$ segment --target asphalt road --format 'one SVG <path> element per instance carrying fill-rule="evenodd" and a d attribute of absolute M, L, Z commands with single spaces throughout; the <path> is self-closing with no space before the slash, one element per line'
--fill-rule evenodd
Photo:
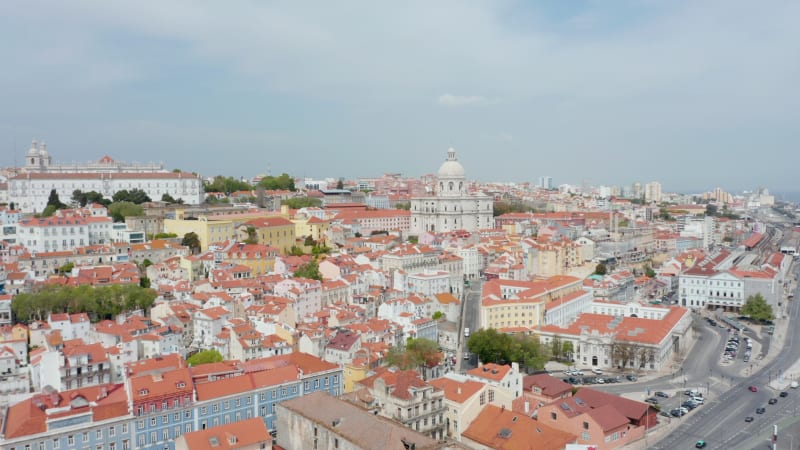
<path fill-rule="evenodd" d="M 766 386 L 771 379 L 790 367 L 800 356 L 800 343 L 794 332 L 790 333 L 778 358 L 767 364 L 748 377 L 733 376 L 729 381 L 734 386 L 716 398 L 712 395 L 706 404 L 682 419 L 683 423 L 662 440 L 649 448 L 658 449 L 691 448 L 698 439 L 706 440 L 709 449 L 765 448 L 766 442 L 758 443 L 753 447 L 749 442 L 753 437 L 770 428 L 772 424 L 795 417 L 795 413 L 800 405 L 800 392 L 790 389 L 789 398 L 779 398 L 777 405 L 768 405 L 767 401 L 778 396 L 778 392 L 772 390 Z M 707 370 L 720 370 L 716 364 L 717 358 L 703 361 L 687 361 L 684 367 L 686 371 L 696 375 L 696 370 L 704 364 Z M 790 319 L 794 324 L 800 317 L 800 305 L 794 301 L 790 305 Z M 754 413 L 757 407 L 765 407 L 767 411 L 763 414 Z M 754 421 L 748 424 L 744 421 L 745 416 L 754 416 Z M 750 392 L 747 388 L 751 385 L 758 386 L 758 392 Z M 796 266 L 795 274 L 799 273 Z"/>
<path fill-rule="evenodd" d="M 469 360 L 463 360 L 463 355 L 467 350 L 466 343 L 466 339 L 464 339 L 463 328 L 468 328 L 473 332 L 479 330 L 480 296 L 481 296 L 482 282 L 478 280 L 472 282 L 465 298 L 465 303 L 463 311 L 463 324 L 461 332 L 462 341 L 459 364 L 462 372 L 477 367 L 477 357 L 473 354 Z"/>

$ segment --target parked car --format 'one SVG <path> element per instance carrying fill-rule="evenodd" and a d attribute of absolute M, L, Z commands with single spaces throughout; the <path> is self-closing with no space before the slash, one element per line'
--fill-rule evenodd
<path fill-rule="evenodd" d="M 654 397 L 650 397 L 645 400 L 645 402 L 650 403 L 655 405 L 659 403 L 659 401 L 658 399 Z"/>
<path fill-rule="evenodd" d="M 784 391 L 779 394 L 780 397 L 788 397 L 789 393 L 786 391 Z"/>
<path fill-rule="evenodd" d="M 778 401 L 778 399 L 776 398 L 772 398 L 768 400 L 768 404 L 773 405 L 777 403 Z"/>
<path fill-rule="evenodd" d="M 756 409 L 756 413 L 758 414 L 762 414 L 765 413 L 766 409 L 764 407 L 760 407 Z"/>
<path fill-rule="evenodd" d="M 591 373 L 592 372 L 595 374 L 599 375 L 603 373 L 601 369 L 595 367 L 591 369 Z"/>
<path fill-rule="evenodd" d="M 670 396 L 666 393 L 661 391 L 656 391 L 654 395 L 658 397 L 664 398 L 668 398 Z"/>
<path fill-rule="evenodd" d="M 753 422 L 754 418 L 753 416 L 749 416 L 745 417 L 745 422 Z"/>
<path fill-rule="evenodd" d="M 637 377 L 635 375 L 631 374 L 627 375 L 626 374 L 626 379 L 633 382 L 637 381 Z"/>
<path fill-rule="evenodd" d="M 758 392 L 758 388 L 755 386 L 752 385 L 748 387 L 749 391 L 754 392 Z"/>
<path fill-rule="evenodd" d="M 695 448 L 705 448 L 707 444 L 704 440 L 698 440 L 695 445 Z"/>

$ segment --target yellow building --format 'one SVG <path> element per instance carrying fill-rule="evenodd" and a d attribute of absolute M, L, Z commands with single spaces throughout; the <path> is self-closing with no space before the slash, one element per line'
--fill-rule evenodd
<path fill-rule="evenodd" d="M 264 244 L 255 244 L 235 243 L 224 249 L 226 262 L 243 265 L 249 267 L 253 276 L 265 274 L 273 271 L 276 256 L 278 255 L 278 249 Z"/>
<path fill-rule="evenodd" d="M 325 240 L 330 226 L 330 221 L 320 219 L 314 216 L 308 217 L 297 217 L 291 220 L 295 225 L 295 232 L 296 236 L 304 237 L 305 236 L 310 236 L 317 242 Z"/>
<path fill-rule="evenodd" d="M 214 220 L 204 216 L 200 216 L 197 220 L 175 219 L 164 219 L 164 231 L 167 233 L 174 233 L 181 237 L 190 232 L 194 232 L 198 236 L 200 243 L 201 251 L 205 251 L 210 243 L 221 242 L 236 238 L 234 222 L 230 220 Z"/>
<path fill-rule="evenodd" d="M 482 328 L 492 328 L 511 332 L 515 331 L 522 332 L 531 331 L 543 322 L 546 303 L 582 289 L 582 281 L 576 277 L 560 275 L 537 281 L 528 281 L 497 279 L 490 280 L 483 284 L 481 299 L 480 323 Z"/>
<path fill-rule="evenodd" d="M 296 234 L 295 229 L 295 224 L 291 221 L 282 217 L 264 217 L 250 220 L 242 224 L 239 228 L 240 238 L 243 231 L 246 237 L 246 227 L 255 227 L 258 243 L 277 248 L 283 254 L 289 254 L 293 245 L 295 245 Z"/>

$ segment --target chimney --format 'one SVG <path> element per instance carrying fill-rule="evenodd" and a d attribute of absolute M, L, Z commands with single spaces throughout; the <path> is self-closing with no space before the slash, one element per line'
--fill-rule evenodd
<path fill-rule="evenodd" d="M 529 401 L 525 401 L 524 404 L 524 411 L 527 415 L 529 413 L 530 407 L 530 403 Z"/>
<path fill-rule="evenodd" d="M 461 386 L 458 386 L 457 390 L 457 394 L 460 394 L 458 395 L 462 394 L 462 391 Z"/>

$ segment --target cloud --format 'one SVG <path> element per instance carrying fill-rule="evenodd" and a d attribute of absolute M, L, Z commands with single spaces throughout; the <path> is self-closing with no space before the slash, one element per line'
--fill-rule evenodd
<path fill-rule="evenodd" d="M 457 108 L 475 106 L 486 106 L 494 102 L 482 96 L 471 96 L 447 94 L 442 94 L 437 98 L 436 103 L 440 106 L 452 108 Z"/>

